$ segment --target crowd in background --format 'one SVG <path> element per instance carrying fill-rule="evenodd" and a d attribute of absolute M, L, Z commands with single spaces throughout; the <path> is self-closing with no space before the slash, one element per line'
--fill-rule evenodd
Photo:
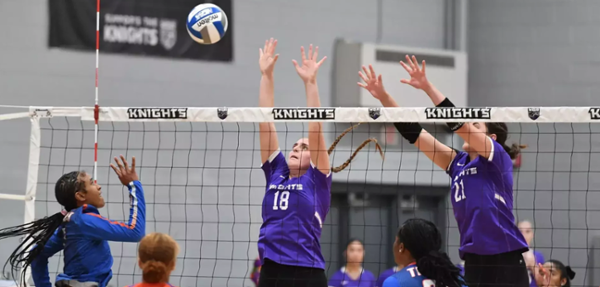
<path fill-rule="evenodd" d="M 363 264 L 365 253 L 365 244 L 359 239 L 351 239 L 348 242 L 344 251 L 344 256 L 346 260 L 345 264 L 329 278 L 329 287 L 381 287 L 386 279 L 395 273 L 403 269 L 405 266 L 394 266 L 381 272 L 377 278 L 372 272 L 363 268 Z M 530 287 L 570 287 L 570 281 L 574 275 L 570 267 L 564 265 L 561 261 L 555 260 L 551 260 L 545 261 L 544 255 L 540 251 L 533 249 L 534 230 L 533 223 L 528 220 L 522 220 L 517 224 L 531 249 L 522 255 L 525 260 L 530 274 Z M 550 281 L 547 286 L 539 286 L 536 282 L 536 273 L 539 269 L 539 264 L 548 269 L 551 275 Z M 250 278 L 257 287 L 260 275 L 260 259 L 257 258 L 254 262 Z M 457 263 L 464 275 L 464 261 Z"/>

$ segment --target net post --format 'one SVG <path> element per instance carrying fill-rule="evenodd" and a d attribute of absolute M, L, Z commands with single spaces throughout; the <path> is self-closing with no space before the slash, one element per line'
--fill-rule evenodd
<path fill-rule="evenodd" d="M 31 117 L 31 122 L 30 143 L 29 156 L 27 180 L 25 199 L 24 219 L 24 223 L 28 223 L 35 220 L 35 197 L 37 190 L 40 157 L 41 145 L 41 133 L 39 117 L 34 114 Z M 22 286 L 26 287 L 31 277 L 31 272 L 28 268 L 25 272 L 25 281 Z"/>

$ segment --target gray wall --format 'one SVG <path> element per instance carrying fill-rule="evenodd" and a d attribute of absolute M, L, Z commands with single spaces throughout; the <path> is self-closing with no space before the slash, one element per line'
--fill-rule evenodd
<path fill-rule="evenodd" d="M 600 1 L 496 0 L 472 0 L 469 7 L 469 70 L 469 105 L 477 106 L 597 106 L 600 68 L 597 64 L 600 56 L 599 18 Z M 573 266 L 578 273 L 574 285 L 588 284 L 596 286 L 600 283 L 597 275 L 594 282 L 588 281 L 591 277 L 585 268 L 590 260 L 591 237 L 598 234 L 600 226 L 598 222 L 600 203 L 598 192 L 600 167 L 597 157 L 600 140 L 597 135 L 599 125 L 539 124 L 511 125 L 512 139 L 529 145 L 523 156 L 523 166 L 516 174 L 516 208 L 519 219 L 533 219 L 536 225 L 535 248 L 541 250 L 546 257 L 560 260 Z"/>
<path fill-rule="evenodd" d="M 193 61 L 178 61 L 128 56 L 100 55 L 100 104 L 104 106 L 256 106 L 259 76 L 257 65 L 257 50 L 268 36 L 280 39 L 278 51 L 281 55 L 276 71 L 276 105 L 281 106 L 305 106 L 305 101 L 301 83 L 291 65 L 291 59 L 298 58 L 299 45 L 318 44 L 322 55 L 331 56 L 334 40 L 338 37 L 371 42 L 376 41 L 378 20 L 382 21 L 381 41 L 385 43 L 437 48 L 444 48 L 444 0 L 383 0 L 383 15 L 377 16 L 377 6 L 369 2 L 355 0 L 309 1 L 281 1 L 235 0 L 234 5 L 236 18 L 232 22 L 235 32 L 234 62 L 225 64 Z M 222 157 L 222 164 L 241 165 L 253 168 L 215 174 L 217 159 L 188 163 L 186 155 L 172 151 L 179 144 L 183 150 L 197 149 L 198 157 L 206 153 L 207 132 L 198 132 L 193 140 L 186 131 L 192 128 L 186 125 L 178 127 L 177 143 L 164 132 L 176 127 L 167 125 L 161 129 L 163 138 L 160 148 L 156 146 L 157 133 L 145 132 L 146 149 L 153 148 L 155 153 L 140 154 L 140 133 L 113 133 L 114 128 L 158 129 L 156 125 L 137 127 L 104 125 L 100 138 L 101 151 L 99 159 L 104 166 L 111 157 L 128 149 L 127 155 L 137 155 L 141 160 L 143 181 L 148 182 L 149 217 L 148 230 L 169 231 L 176 237 L 186 239 L 175 282 L 183 286 L 192 286 L 198 283 L 216 286 L 240 286 L 247 275 L 249 262 L 256 254 L 254 243 L 260 221 L 260 197 L 263 181 L 257 155 L 247 151 Z M 0 83 L 1 105 L 89 106 L 93 104 L 94 82 L 94 54 L 47 49 L 47 0 L 1 0 L 0 5 Z M 52 182 L 66 169 L 84 168 L 91 171 L 91 125 L 84 123 L 85 132 L 52 132 L 56 136 L 50 140 L 50 131 L 45 131 L 44 144 L 54 148 L 42 150 L 42 161 L 51 166 L 41 170 L 38 203 L 38 216 L 57 211 L 57 205 L 45 201 L 46 195 L 52 197 Z M 0 122 L 0 147 L 2 193 L 22 194 L 25 186 L 28 153 L 29 121 Z M 108 178 L 108 167 L 102 167 L 99 173 L 99 182 L 103 184 L 110 205 L 103 213 L 117 220 L 125 218 L 126 199 L 117 186 L 115 178 Z M 130 283 L 134 276 L 135 247 L 113 243 L 113 254 L 120 259 L 115 262 L 114 272 L 118 275 L 112 282 L 115 286 Z M 0 204 L 4 226 L 21 223 L 23 216 L 21 203 L 2 200 Z M 330 105 L 330 87 L 331 61 L 327 61 L 320 72 L 320 88 L 323 106 Z M 233 172 L 243 190 L 231 187 L 218 192 L 208 186 L 227 183 Z M 180 180 L 203 190 L 202 194 L 193 188 L 188 190 L 173 186 L 168 193 L 160 186 Z M 176 169 L 156 170 L 157 165 L 180 167 L 196 166 L 196 173 L 171 172 Z M 222 146 L 220 127 L 210 127 L 217 130 L 210 139 L 214 149 Z M 15 242 L 6 241 L 0 251 L 0 261 L 7 257 Z M 299 133 L 289 133 L 281 142 L 287 146 L 304 131 L 298 127 Z M 256 142 L 256 138 L 233 138 L 227 144 Z M 65 127 L 67 123 L 54 118 L 53 127 Z M 238 134 L 234 125 L 226 127 L 234 130 L 227 137 Z M 81 123 L 70 122 L 70 128 L 81 127 Z M 176 194 L 189 195 L 183 203 Z M 203 258 L 202 266 L 197 266 L 201 249 Z M 198 125 L 194 130 L 202 131 L 206 126 Z M 69 144 L 68 152 L 59 148 Z M 351 177 L 347 174 L 338 178 L 344 180 Z M 184 219 L 190 222 L 187 226 L 181 223 Z M 209 156 L 219 156 L 211 150 Z M 381 181 L 382 174 L 374 176 Z M 340 157 L 347 157 L 342 150 Z"/>

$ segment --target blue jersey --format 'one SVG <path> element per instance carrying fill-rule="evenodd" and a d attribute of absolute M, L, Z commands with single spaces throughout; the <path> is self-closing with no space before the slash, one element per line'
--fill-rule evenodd
<path fill-rule="evenodd" d="M 375 277 L 372 272 L 367 270 L 363 269 L 359 277 L 355 279 L 351 278 L 346 272 L 345 267 L 343 267 L 335 273 L 330 279 L 328 285 L 330 287 L 371 287 L 375 286 Z"/>
<path fill-rule="evenodd" d="M 425 277 L 420 274 L 415 263 L 412 263 L 407 266 L 398 272 L 387 278 L 384 282 L 382 287 L 436 287 L 433 281 Z"/>
<path fill-rule="evenodd" d="M 289 177 L 290 172 L 285 158 L 281 152 L 277 151 L 262 166 L 267 182 L 266 192 L 262 205 L 262 213 L 263 223 L 260 229 L 258 244 L 259 254 L 262 265 L 267 258 L 279 264 L 286 265 L 318 268 L 325 269 L 325 262 L 321 251 L 320 242 L 322 227 L 330 208 L 331 174 L 325 175 L 311 164 L 306 173 L 300 177 L 294 178 Z"/>
<path fill-rule="evenodd" d="M 523 252 L 528 250 L 528 246 L 523 236 L 516 225 L 513 213 L 513 169 L 510 157 L 503 147 L 494 140 L 488 138 L 492 143 L 492 150 L 488 159 L 479 156 L 471 162 L 467 152 L 459 152 L 450 164 L 447 171 L 452 180 L 451 198 L 454 214 L 459 228 L 461 245 L 459 251 L 460 256 L 463 260 L 466 252 L 481 255 L 494 255 L 519 250 Z"/>
<path fill-rule="evenodd" d="M 40 255 L 35 258 L 31 265 L 32 277 L 36 287 L 52 287 L 48 272 L 48 258 L 64 249 L 64 268 L 63 273 L 57 276 L 56 281 L 69 280 L 75 280 L 79 282 L 96 282 L 98 287 L 106 287 L 112 276 L 112 269 L 113 260 L 109 246 L 108 241 L 139 242 L 145 234 L 145 203 L 142 186 L 138 180 L 128 184 L 131 202 L 130 214 L 128 223 L 114 222 L 100 216 L 97 208 L 90 205 L 85 205 L 71 211 L 65 216 L 63 226 L 57 230 L 45 245 Z"/>
<path fill-rule="evenodd" d="M 388 269 L 382 272 L 376 282 L 375 287 L 382 287 L 385 280 L 392 275 L 401 270 L 398 266 L 395 266 L 395 267 Z"/>

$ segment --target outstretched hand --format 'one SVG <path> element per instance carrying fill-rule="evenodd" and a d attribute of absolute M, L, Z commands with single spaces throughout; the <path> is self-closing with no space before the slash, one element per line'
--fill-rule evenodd
<path fill-rule="evenodd" d="M 265 41 L 265 44 L 263 48 L 259 50 L 259 65 L 262 75 L 272 75 L 275 64 L 280 54 L 275 54 L 275 50 L 278 42 L 272 38 Z"/>
<path fill-rule="evenodd" d="M 317 81 L 316 80 L 317 73 L 319 68 L 326 59 L 328 57 L 324 57 L 319 61 L 317 63 L 318 55 L 318 46 L 313 50 L 313 46 L 312 43 L 309 47 L 308 56 L 306 56 L 304 46 L 301 47 L 301 55 L 302 62 L 300 66 L 296 60 L 292 60 L 298 74 L 305 83 Z"/>
<path fill-rule="evenodd" d="M 359 71 L 359 75 L 364 82 L 365 83 L 358 82 L 357 84 L 371 93 L 372 96 L 379 100 L 381 100 L 383 96 L 387 94 L 383 85 L 382 80 L 382 76 L 381 74 L 377 76 L 371 64 L 368 69 L 364 66 L 362 66 L 363 72 Z"/>
<path fill-rule="evenodd" d="M 411 79 L 401 79 L 401 83 L 407 84 L 417 89 L 421 89 L 422 90 L 428 87 L 429 82 L 426 76 L 426 64 L 424 60 L 422 62 L 422 67 L 420 67 L 415 56 L 413 54 L 412 58 L 406 55 L 406 60 L 408 64 L 407 64 L 402 61 L 399 62 L 405 70 L 409 73 Z"/>
<path fill-rule="evenodd" d="M 133 181 L 138 181 L 139 178 L 135 169 L 135 157 L 132 157 L 132 164 L 130 168 L 125 158 L 121 155 L 120 157 L 121 161 L 116 156 L 114 159 L 116 163 L 116 167 L 114 164 L 110 164 L 111 168 L 114 170 L 122 184 L 126 186 Z"/>

